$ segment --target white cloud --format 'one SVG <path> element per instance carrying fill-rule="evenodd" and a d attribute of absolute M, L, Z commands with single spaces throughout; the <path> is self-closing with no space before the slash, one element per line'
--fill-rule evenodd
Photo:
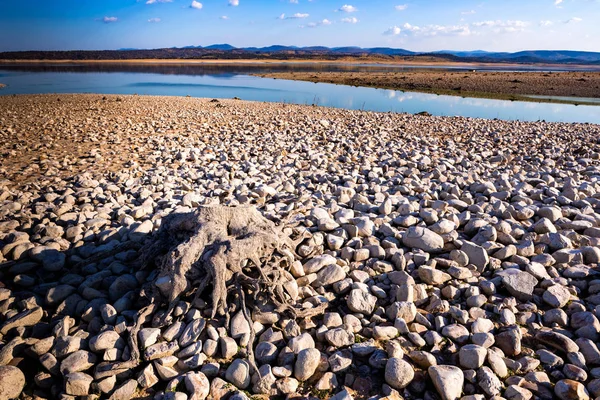
<path fill-rule="evenodd" d="M 549 20 L 543 20 L 539 22 L 539 26 L 549 26 L 553 25 L 553 22 Z"/>
<path fill-rule="evenodd" d="M 203 6 L 202 3 L 199 2 L 195 0 L 193 0 L 190 6 L 191 8 L 198 9 L 202 9 Z"/>
<path fill-rule="evenodd" d="M 407 3 L 402 5 L 396 5 L 395 8 L 397 11 L 403 11 L 407 9 L 408 7 Z"/>
<path fill-rule="evenodd" d="M 476 11 L 475 10 L 471 10 L 469 11 L 465 11 L 461 12 L 461 15 L 471 15 L 476 14 Z"/>
<path fill-rule="evenodd" d="M 152 18 L 148 19 L 148 22 L 151 23 L 157 23 L 161 22 L 161 19 L 159 18 Z"/>
<path fill-rule="evenodd" d="M 306 24 L 305 26 L 303 25 L 299 26 L 302 28 L 306 27 L 310 28 L 314 28 L 319 26 L 330 25 L 333 23 L 327 19 L 323 19 L 322 21 L 316 22 L 311 22 Z"/>
<path fill-rule="evenodd" d="M 584 19 L 577 17 L 572 17 L 574 18 L 570 18 L 570 19 L 565 21 L 565 23 L 569 24 L 570 23 L 578 23 L 582 21 Z"/>
<path fill-rule="evenodd" d="M 507 21 L 499 20 L 488 20 L 486 21 L 482 21 L 473 23 L 474 26 L 481 27 L 503 27 L 510 26 L 523 27 L 527 26 L 528 23 L 523 21 L 517 20 L 505 20 Z"/>
<path fill-rule="evenodd" d="M 384 35 L 399 35 L 401 32 L 401 28 L 397 26 L 395 26 L 388 28 L 384 33 Z"/>
<path fill-rule="evenodd" d="M 112 17 L 106 16 L 101 20 L 105 23 L 113 23 L 118 21 L 118 18 L 116 17 Z"/>
<path fill-rule="evenodd" d="M 390 35 L 397 36 L 403 33 L 417 36 L 469 36 L 473 33 L 468 25 L 450 25 L 446 26 L 442 25 L 435 25 L 417 26 L 406 23 L 400 27 L 394 26 L 384 31 L 384 35 Z"/>
<path fill-rule="evenodd" d="M 225 15 L 224 15 L 220 17 L 220 19 L 225 20 L 229 20 L 229 17 Z"/>
<path fill-rule="evenodd" d="M 554 5 L 558 6 L 559 5 L 564 1 L 562 0 L 555 0 L 554 3 Z"/>
<path fill-rule="evenodd" d="M 287 17 L 283 14 L 280 16 L 280 19 L 284 19 L 282 18 L 289 19 L 301 19 L 309 17 L 309 14 L 307 13 L 296 13 L 291 16 Z"/>
<path fill-rule="evenodd" d="M 351 5 L 344 5 L 338 10 L 340 11 L 347 12 L 349 13 L 358 11 L 359 10 L 355 7 Z"/>
<path fill-rule="evenodd" d="M 229 0 L 229 5 L 232 6 L 239 6 L 239 0 Z"/>
<path fill-rule="evenodd" d="M 298 4 L 298 0 L 289 0 L 289 3 L 296 4 Z"/>
<path fill-rule="evenodd" d="M 169 3 L 173 1 L 174 0 L 147 0 L 146 3 L 147 4 L 164 3 Z"/>
<path fill-rule="evenodd" d="M 478 27 L 491 28 L 494 32 L 499 33 L 505 32 L 507 33 L 520 32 L 524 31 L 526 27 L 530 25 L 530 23 L 526 21 L 516 20 L 487 20 L 473 23 L 472 26 Z"/>
<path fill-rule="evenodd" d="M 355 24 L 359 22 L 357 18 L 355 17 L 350 17 L 348 18 L 343 18 L 341 21 L 344 23 L 348 23 Z"/>

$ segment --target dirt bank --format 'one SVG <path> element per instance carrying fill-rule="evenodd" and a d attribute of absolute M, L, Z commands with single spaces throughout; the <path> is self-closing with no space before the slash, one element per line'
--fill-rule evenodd
<path fill-rule="evenodd" d="M 474 97 L 507 98 L 519 98 L 525 95 L 560 96 L 592 98 L 600 98 L 600 72 L 491 72 L 487 71 L 471 72 L 427 70 L 427 71 L 369 72 L 282 72 L 263 74 L 259 76 L 285 79 L 373 87 L 407 91 L 414 91 Z"/>

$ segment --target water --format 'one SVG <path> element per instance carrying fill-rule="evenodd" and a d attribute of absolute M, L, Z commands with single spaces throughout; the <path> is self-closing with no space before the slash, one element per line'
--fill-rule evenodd
<path fill-rule="evenodd" d="M 543 120 L 551 122 L 577 122 L 600 123 L 600 107 L 594 106 L 524 102 L 460 97 L 318 83 L 270 79 L 251 76 L 246 74 L 265 72 L 266 68 L 273 70 L 272 66 L 253 69 L 246 66 L 225 67 L 221 66 L 187 66 L 99 65 L 93 66 L 54 65 L 49 66 L 0 66 L 0 82 L 9 85 L 0 90 L 0 94 L 75 93 L 126 94 L 184 96 L 211 98 L 230 98 L 237 97 L 245 100 L 277 102 L 390 112 L 418 113 L 424 111 L 440 116 L 463 116 L 480 118 L 530 121 Z"/>

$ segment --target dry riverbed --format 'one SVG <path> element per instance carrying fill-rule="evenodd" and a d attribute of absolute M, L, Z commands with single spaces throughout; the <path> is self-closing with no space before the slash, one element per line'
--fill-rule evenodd
<path fill-rule="evenodd" d="M 341 399 L 380 397 L 478 400 L 498 396 L 508 399 L 588 399 L 600 396 L 600 212 L 600 125 L 524 122 L 366 112 L 282 104 L 167 97 L 77 95 L 0 96 L 0 284 L 0 398 L 128 398 L 229 399 L 308 396 Z M 232 206 L 252 205 L 268 218 L 286 224 L 281 233 L 298 240 L 282 278 L 281 299 L 299 314 L 322 308 L 326 311 L 302 319 L 256 299 L 245 313 L 235 292 L 229 295 L 229 317 L 211 314 L 211 293 L 195 298 L 192 291 L 181 296 L 172 310 L 162 301 L 154 317 L 139 317 L 151 294 L 165 285 L 153 268 L 162 265 L 161 256 L 140 269 L 143 247 L 170 215 L 213 204 Z M 141 328 L 134 342 L 129 334 L 135 327 Z"/>
<path fill-rule="evenodd" d="M 491 72 L 487 71 L 467 72 L 436 70 L 420 71 L 376 72 L 325 72 L 321 71 L 307 72 L 276 72 L 259 75 L 273 78 L 363 86 L 401 90 L 475 97 L 528 100 L 525 95 L 580 97 L 589 98 L 600 98 L 600 72 Z"/>

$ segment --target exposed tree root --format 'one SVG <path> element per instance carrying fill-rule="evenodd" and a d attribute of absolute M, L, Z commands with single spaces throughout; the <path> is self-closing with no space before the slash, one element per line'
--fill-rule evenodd
<path fill-rule="evenodd" d="M 308 309 L 297 309 L 291 295 L 286 291 L 285 284 L 294 278 L 287 271 L 294 260 L 296 247 L 304 238 L 291 239 L 283 230 L 283 224 L 279 226 L 267 219 L 254 207 L 207 206 L 199 208 L 189 213 L 173 214 L 163 219 L 161 227 L 153 239 L 140 250 L 140 262 L 142 266 L 155 265 L 160 271 L 152 286 L 147 288 L 146 297 L 151 303 L 139 313 L 136 323 L 130 334 L 131 360 L 119 367 L 136 365 L 140 357 L 137 345 L 137 334 L 147 317 L 154 317 L 155 325 L 161 326 L 169 323 L 173 310 L 181 298 L 199 297 L 208 287 L 212 287 L 211 317 L 223 316 L 229 321 L 228 305 L 237 304 L 237 311 L 241 309 L 251 328 L 248 357 L 253 374 L 258 372 L 254 359 L 252 347 L 255 335 L 249 310 L 264 307 L 280 313 L 287 313 L 294 318 L 311 316 L 322 313 L 325 306 Z M 160 306 L 166 306 L 166 312 L 156 312 Z M 228 301 L 228 296 L 236 297 L 234 301 Z"/>

